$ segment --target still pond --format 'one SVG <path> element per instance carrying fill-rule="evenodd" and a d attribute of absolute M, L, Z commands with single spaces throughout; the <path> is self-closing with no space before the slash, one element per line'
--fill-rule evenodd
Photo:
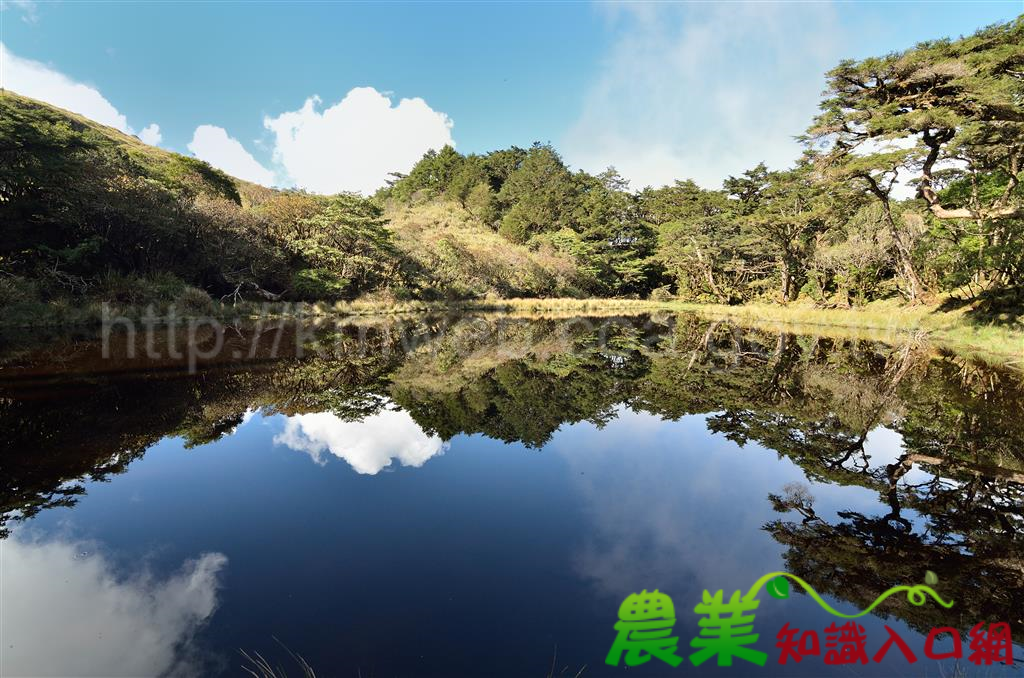
<path fill-rule="evenodd" d="M 169 356 L 174 330 L 143 350 L 141 336 L 5 338 L 0 353 L 0 670 L 3 676 L 244 675 L 262 657 L 283 675 L 303 676 L 302 660 L 319 676 L 849 675 L 1016 675 L 1003 662 L 977 667 L 968 660 L 971 629 L 978 622 L 1007 622 L 1018 644 L 1024 637 L 1024 380 L 1019 372 L 935 349 L 854 337 L 805 336 L 669 314 L 637 317 L 519 318 L 507 316 L 360 318 L 311 325 L 235 326 L 218 329 L 217 347 L 196 361 Z M 768 655 L 762 668 L 737 658 L 732 668 L 690 663 L 703 592 L 744 590 L 773 570 L 797 574 L 838 611 L 855 614 L 892 586 L 921 584 L 934 572 L 933 589 L 954 606 L 912 605 L 900 594 L 861 619 L 869 660 L 894 630 L 918 656 L 912 667 L 895 646 L 879 663 L 825 666 L 825 628 L 837 620 L 796 585 L 787 599 L 760 594 L 751 648 Z M 680 667 L 655 660 L 634 668 L 606 665 L 623 599 L 646 588 L 672 596 Z M 821 635 L 822 655 L 780 665 L 777 636 L 785 624 Z M 953 626 L 963 634 L 963 659 L 938 662 L 921 653 L 930 629 Z M 948 634 L 935 648 L 954 647 Z"/>

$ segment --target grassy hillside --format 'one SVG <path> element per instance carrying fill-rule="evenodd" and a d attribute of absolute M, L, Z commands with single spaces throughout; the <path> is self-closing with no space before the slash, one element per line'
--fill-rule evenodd
<path fill-rule="evenodd" d="M 215 301 L 312 301 L 333 303 L 361 298 L 376 300 L 451 300 L 579 294 L 575 258 L 552 250 L 510 243 L 456 202 L 433 201 L 413 207 L 394 204 L 385 215 L 384 202 L 351 195 L 324 196 L 272 189 L 236 179 L 202 161 L 146 145 L 134 137 L 55 107 L 6 91 L 0 98 L 0 210 L 6 231 L 0 242 L 0 306 L 6 324 L 22 324 L 49 318 L 61 322 L 91 318 L 100 300 L 127 306 L 175 304 L 182 312 L 210 311 Z"/>
<path fill-rule="evenodd" d="M 385 212 L 394 235 L 396 246 L 418 276 L 417 284 L 420 295 L 426 298 L 445 298 L 456 299 L 549 296 L 580 296 L 578 273 L 575 259 L 550 247 L 532 248 L 509 242 L 456 202 L 440 200 L 414 206 L 396 206 Z"/>
<path fill-rule="evenodd" d="M 1 90 L 0 101 L 4 115 L 0 127 L 4 142 L 0 150 L 6 158 L 21 150 L 30 150 L 29 145 L 41 132 L 53 135 L 48 151 L 71 152 L 84 146 L 90 146 L 100 151 L 113 154 L 122 154 L 136 164 L 141 174 L 172 186 L 187 187 L 204 194 L 238 200 L 239 187 L 247 184 L 199 160 L 143 143 L 138 138 L 69 111 L 7 90 Z"/>

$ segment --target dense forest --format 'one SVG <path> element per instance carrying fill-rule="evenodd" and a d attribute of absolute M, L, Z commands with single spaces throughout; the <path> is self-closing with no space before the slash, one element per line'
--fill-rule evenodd
<path fill-rule="evenodd" d="M 233 179 L 202 161 L 150 147 L 135 138 L 9 91 L 0 96 L 0 299 L 9 317 L 31 316 L 43 305 L 70 307 L 92 298 L 131 304 L 174 303 L 193 313 L 211 309 L 215 300 L 443 300 L 500 297 L 629 297 L 727 303 L 807 299 L 820 305 L 846 307 L 889 297 L 916 303 L 950 298 L 1020 307 L 1024 250 L 1024 17 L 957 40 L 937 40 L 882 57 L 843 62 L 829 73 L 819 112 L 803 135 L 804 155 L 794 167 L 774 171 L 760 163 L 710 191 L 688 180 L 634 191 L 613 168 L 597 175 L 571 170 L 549 143 L 464 156 L 451 147 L 431 152 L 372 197 L 269 189 Z"/>

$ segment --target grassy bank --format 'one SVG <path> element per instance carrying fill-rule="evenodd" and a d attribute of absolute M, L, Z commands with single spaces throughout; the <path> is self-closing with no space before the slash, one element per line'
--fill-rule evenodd
<path fill-rule="evenodd" d="M 1000 357 L 1003 362 L 1020 363 L 1024 357 L 1024 325 L 1008 317 L 982 322 L 971 318 L 969 307 L 949 311 L 941 310 L 938 305 L 905 306 L 897 302 L 885 301 L 848 309 L 827 309 L 806 305 L 792 304 L 787 306 L 754 304 L 737 306 L 677 303 L 670 305 L 675 309 L 693 312 L 712 318 L 726 318 L 750 325 L 791 327 L 794 332 L 808 333 L 811 328 L 848 334 L 851 330 L 865 332 L 871 337 L 884 341 L 898 341 L 909 336 L 917 336 L 938 345 L 966 353 Z"/>
<path fill-rule="evenodd" d="M 628 315 L 662 310 L 692 312 L 711 318 L 729 319 L 745 325 L 783 327 L 794 332 L 846 336 L 852 333 L 880 341 L 897 342 L 912 337 L 961 352 L 999 358 L 1001 362 L 1024 364 L 1024 324 L 1012 317 L 994 318 L 984 322 L 973 318 L 969 307 L 946 311 L 935 305 L 906 306 L 894 301 L 877 302 L 861 307 L 846 309 L 829 309 L 800 304 L 781 305 L 755 304 L 733 306 L 672 301 L 661 302 L 632 299 L 596 299 L 551 298 L 547 299 L 486 299 L 455 301 L 396 301 L 388 299 L 364 299 L 344 302 L 302 304 L 243 302 L 236 304 L 214 302 L 190 304 L 156 304 L 151 307 L 108 305 L 108 316 L 142 319 L 149 313 L 159 322 L 175 318 L 202 316 L 232 321 L 238 320 L 440 313 L 492 312 L 531 317 L 554 317 Z M 50 328 L 99 326 L 104 316 L 101 303 L 95 302 L 77 307 L 64 305 L 40 308 L 30 315 L 0 316 L 0 327 Z"/>
<path fill-rule="evenodd" d="M 334 316 L 482 312 L 498 312 L 511 314 L 552 316 L 638 314 L 672 307 L 669 303 L 630 299 L 522 298 L 508 299 L 484 299 L 453 301 L 405 301 L 362 299 L 350 301 L 306 303 L 241 301 L 236 304 L 213 301 L 207 298 L 202 304 L 178 300 L 136 305 L 113 302 L 105 305 L 97 300 L 75 305 L 64 302 L 46 304 L 41 303 L 16 309 L 0 309 L 0 327 L 25 328 L 95 327 L 101 325 L 105 318 L 151 319 L 157 324 L 189 317 L 202 317 L 231 320 L 294 318 L 317 318 Z"/>
<path fill-rule="evenodd" d="M 672 307 L 667 303 L 635 299 L 569 298 L 514 298 L 510 299 L 484 299 L 442 302 L 412 301 L 391 303 L 368 300 L 359 300 L 328 305 L 315 304 L 310 307 L 315 313 L 322 314 L 340 313 L 346 315 L 381 315 L 428 312 L 500 312 L 509 314 L 557 316 L 587 315 L 638 314 Z"/>
<path fill-rule="evenodd" d="M 970 307 L 950 311 L 940 310 L 938 305 L 907 306 L 895 301 L 877 302 L 861 307 L 846 309 L 830 309 L 798 304 L 787 305 L 753 304 L 735 306 L 624 299 L 556 299 L 475 300 L 458 302 L 403 302 L 390 304 L 368 301 L 357 301 L 311 307 L 318 316 L 338 313 L 349 315 L 368 315 L 423 312 L 490 311 L 514 314 L 552 316 L 637 314 L 661 310 L 693 312 L 710 318 L 729 318 L 742 324 L 764 326 L 784 326 L 796 333 L 823 333 L 847 336 L 852 332 L 881 341 L 898 342 L 914 337 L 956 350 L 1000 357 L 1004 361 L 1024 358 L 1024 324 L 1007 317 L 984 322 L 970 318 Z"/>

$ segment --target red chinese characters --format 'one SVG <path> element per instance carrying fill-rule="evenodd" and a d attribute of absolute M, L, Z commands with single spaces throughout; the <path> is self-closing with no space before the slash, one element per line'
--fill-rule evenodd
<path fill-rule="evenodd" d="M 851 621 L 846 623 L 839 627 L 834 623 L 825 629 L 826 637 L 825 645 L 827 649 L 825 656 L 825 665 L 838 665 L 858 663 L 867 664 L 868 660 L 865 650 L 866 640 L 863 626 Z"/>
<path fill-rule="evenodd" d="M 789 657 L 798 662 L 802 661 L 803 657 L 809 655 L 820 656 L 819 638 L 817 632 L 812 630 L 803 631 L 798 642 L 795 638 L 800 629 L 790 629 L 787 622 L 777 636 L 778 641 L 775 646 L 782 650 L 779 660 L 779 664 L 786 664 Z"/>
<path fill-rule="evenodd" d="M 997 662 L 1002 662 L 1008 665 L 1012 664 L 1012 640 L 1009 623 L 996 623 L 988 624 L 986 630 L 985 623 L 981 621 L 971 629 L 969 649 L 973 650 L 967 659 L 976 665 L 990 665 Z"/>
<path fill-rule="evenodd" d="M 889 636 L 887 640 L 873 657 L 873 661 L 877 663 L 882 661 L 888 651 L 893 644 L 897 645 L 900 650 L 909 663 L 915 663 L 917 658 L 903 639 L 889 626 L 885 625 L 885 629 Z"/>
<path fill-rule="evenodd" d="M 980 622 L 969 631 L 968 661 L 977 665 L 991 665 L 997 663 L 1012 664 L 1013 641 L 1009 624 L 1004 622 L 996 623 Z M 851 621 L 839 626 L 835 623 L 823 630 L 826 637 L 824 659 L 825 665 L 868 664 L 867 641 L 863 626 Z M 821 656 L 822 652 L 817 631 L 794 628 L 787 622 L 777 635 L 776 647 L 780 650 L 778 663 L 784 665 L 791 661 L 799 663 L 807 656 Z M 926 658 L 934 660 L 961 659 L 964 655 L 963 641 L 960 631 L 952 627 L 936 627 L 926 636 L 923 653 Z M 882 662 L 891 651 L 898 650 L 909 664 L 918 662 L 918 656 L 906 641 L 890 626 L 883 625 L 888 637 L 870 659 L 877 663 Z M 945 648 L 945 643 L 941 636 L 950 636 L 951 647 Z"/>

